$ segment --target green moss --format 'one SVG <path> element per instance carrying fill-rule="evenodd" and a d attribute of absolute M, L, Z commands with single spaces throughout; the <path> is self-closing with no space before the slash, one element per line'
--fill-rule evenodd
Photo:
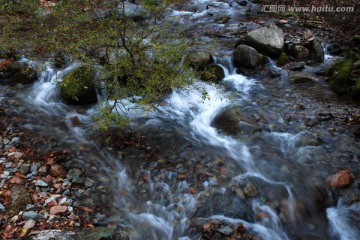
<path fill-rule="evenodd" d="M 355 100 L 360 101 L 360 78 L 358 78 L 355 85 L 354 86 L 352 90 L 352 96 Z"/>
<path fill-rule="evenodd" d="M 230 21 L 231 18 L 228 16 L 222 16 L 224 17 L 219 17 L 215 19 L 215 21 L 216 23 L 220 23 L 225 24 Z"/>
<path fill-rule="evenodd" d="M 348 88 L 349 82 L 349 77 L 352 67 L 352 61 L 348 59 L 349 60 L 346 60 L 340 61 L 334 64 L 330 69 L 329 73 L 330 77 L 329 78 L 330 86 L 334 92 L 339 93 L 337 94 L 342 94 L 346 93 Z"/>
<path fill-rule="evenodd" d="M 278 59 L 277 64 L 279 66 L 283 66 L 290 61 L 289 60 L 289 59 L 286 53 L 284 52 L 283 51 Z"/>
<path fill-rule="evenodd" d="M 65 75 L 61 84 L 60 87 L 62 97 L 68 102 L 74 104 L 85 104 L 96 103 L 97 99 L 95 88 L 94 81 L 95 72 L 91 66 L 87 66 L 83 65 L 76 69 Z"/>
<path fill-rule="evenodd" d="M 354 62 L 359 61 L 360 59 L 360 55 L 353 51 L 349 51 L 346 57 L 346 59 L 349 59 L 353 61 Z"/>
<path fill-rule="evenodd" d="M 211 64 L 208 66 L 206 66 L 204 70 L 199 72 L 201 80 L 203 80 L 209 82 L 219 82 L 225 77 L 223 69 L 219 65 L 215 64 Z"/>

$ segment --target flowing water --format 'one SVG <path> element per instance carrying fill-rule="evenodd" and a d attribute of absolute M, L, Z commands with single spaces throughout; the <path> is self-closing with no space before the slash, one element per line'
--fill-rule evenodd
<path fill-rule="evenodd" d="M 359 239 L 359 204 L 341 200 L 336 204 L 326 204 L 327 199 L 332 199 L 324 189 L 325 179 L 338 168 L 359 169 L 359 144 L 346 132 L 332 133 L 327 131 L 328 123 L 321 123 L 311 128 L 304 127 L 303 120 L 325 108 L 336 99 L 323 82 L 301 85 L 293 85 L 286 80 L 287 74 L 280 69 L 274 69 L 282 72 L 281 77 L 274 79 L 267 78 L 256 79 L 237 74 L 229 57 L 220 57 L 214 60 L 222 66 L 226 75 L 221 84 L 196 83 L 187 89 L 172 92 L 155 111 L 147 113 L 135 112 L 131 116 L 134 123 L 133 127 L 146 137 L 159 156 L 147 162 L 140 162 L 144 154 L 131 148 L 122 158 L 115 157 L 95 142 L 90 133 L 93 126 L 91 115 L 97 111 L 98 106 L 78 107 L 66 105 L 60 98 L 57 82 L 78 64 L 72 64 L 61 70 L 55 70 L 50 63 L 38 63 L 23 59 L 41 72 L 40 78 L 31 86 L 1 87 L 1 103 L 8 105 L 11 98 L 21 102 L 25 107 L 11 106 L 15 111 L 33 120 L 23 126 L 31 132 L 52 136 L 56 141 L 46 144 L 47 149 L 55 149 L 65 146 L 76 153 L 76 158 L 86 165 L 91 157 L 96 159 L 90 163 L 95 169 L 112 177 L 111 185 L 115 199 L 113 207 L 121 214 L 120 225 L 130 228 L 132 239 L 197 239 L 201 233 L 189 227 L 195 222 L 202 224 L 214 219 L 230 224 L 244 223 L 249 231 L 265 240 L 278 239 Z M 223 110 L 235 107 L 258 122 L 262 131 L 251 134 L 231 136 L 214 127 L 213 121 Z M 171 13 L 180 21 L 202 23 L 212 8 L 221 8 L 233 14 L 237 13 L 225 3 L 208 1 L 192 1 L 197 9 L 205 9 L 197 12 L 175 10 Z M 81 127 L 74 127 L 69 119 L 77 115 L 82 123 Z M 332 60 L 331 56 L 326 56 L 326 63 Z M 16 88 L 17 94 L 8 94 Z M 306 106 L 305 110 L 298 105 Z"/>

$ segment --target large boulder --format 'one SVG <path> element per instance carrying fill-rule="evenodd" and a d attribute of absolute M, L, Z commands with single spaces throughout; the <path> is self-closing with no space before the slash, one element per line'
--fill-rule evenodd
<path fill-rule="evenodd" d="M 335 92 L 339 94 L 343 94 L 347 93 L 349 86 L 349 78 L 352 68 L 352 61 L 350 60 L 345 60 L 337 62 L 330 68 L 328 75 L 329 73 L 329 81 L 331 89 Z"/>
<path fill-rule="evenodd" d="M 61 83 L 60 88 L 61 96 L 68 102 L 72 104 L 89 104 L 97 102 L 97 96 L 94 83 L 95 71 L 91 66 L 84 65 L 75 69 L 69 73 L 65 75 Z"/>
<path fill-rule="evenodd" d="M 244 44 L 250 46 L 254 48 L 261 53 L 262 53 L 271 57 L 278 57 L 281 53 L 283 49 L 284 45 L 284 34 L 281 29 L 274 25 L 270 25 L 269 27 L 263 27 L 259 29 L 254 30 L 248 33 L 246 36 L 239 40 L 235 47 L 240 46 L 238 45 Z"/>
<path fill-rule="evenodd" d="M 310 59 L 314 61 L 315 62 L 322 63 L 324 60 L 324 52 L 321 41 L 317 38 L 314 39 L 314 40 L 310 42 L 308 47 L 309 51 L 309 55 Z"/>
<path fill-rule="evenodd" d="M 241 113 L 239 108 L 235 107 L 233 107 L 224 110 L 213 119 L 212 126 L 213 126 L 225 133 L 231 135 L 236 136 L 247 135 L 252 134 L 256 132 L 261 131 L 260 127 L 255 121 Z"/>
<path fill-rule="evenodd" d="M 0 65 L 4 65 L 4 66 L 0 68 L 0 79 L 5 83 L 21 83 L 26 84 L 34 82 L 38 78 L 38 74 L 36 70 L 30 67 L 28 64 L 19 62 L 10 62 L 7 60 L 0 60 Z"/>
<path fill-rule="evenodd" d="M 200 71 L 200 79 L 209 82 L 220 82 L 225 76 L 224 71 L 222 67 L 214 63 L 212 63 L 206 66 L 205 67 L 203 71 Z"/>
<path fill-rule="evenodd" d="M 258 66 L 263 63 L 264 56 L 260 54 L 253 48 L 249 46 L 243 45 L 239 45 L 233 53 L 233 62 L 235 67 L 245 67 L 254 68 Z"/>
<path fill-rule="evenodd" d="M 225 76 L 223 69 L 219 65 L 215 64 L 212 56 L 209 52 L 205 51 L 191 51 L 186 58 L 186 63 L 196 71 L 201 80 L 207 81 L 210 82 L 220 82 Z"/>
<path fill-rule="evenodd" d="M 204 70 L 206 66 L 213 63 L 213 58 L 211 54 L 209 52 L 205 51 L 191 51 L 186 58 L 186 61 L 189 65 L 197 70 Z"/>
<path fill-rule="evenodd" d="M 307 59 L 310 55 L 310 54 L 309 50 L 305 47 L 301 45 L 297 45 L 294 47 L 293 54 L 295 58 L 300 60 Z"/>

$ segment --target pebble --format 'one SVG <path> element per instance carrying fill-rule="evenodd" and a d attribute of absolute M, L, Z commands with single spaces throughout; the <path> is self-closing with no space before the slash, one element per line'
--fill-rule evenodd
<path fill-rule="evenodd" d="M 35 183 L 35 186 L 46 187 L 49 185 L 45 182 L 41 180 L 37 180 Z"/>
<path fill-rule="evenodd" d="M 6 158 L 2 157 L 1 159 L 0 157 L 0 163 L 1 163 L 5 162 Z"/>
<path fill-rule="evenodd" d="M 15 137 L 11 140 L 11 144 L 18 144 L 20 142 L 20 138 L 19 137 Z"/>
<path fill-rule="evenodd" d="M 32 164 L 31 169 L 31 171 L 33 175 L 37 175 L 38 172 L 38 168 L 37 164 Z"/>
<path fill-rule="evenodd" d="M 51 206 L 50 213 L 51 215 L 55 215 L 57 214 L 66 212 L 68 209 L 68 207 L 66 206 L 53 206 L 52 208 Z"/>
<path fill-rule="evenodd" d="M 26 175 L 30 173 L 30 169 L 31 165 L 29 164 L 23 164 L 22 166 L 21 164 L 20 171 L 21 173 L 25 175 Z"/>
<path fill-rule="evenodd" d="M 16 152 L 15 151 L 14 156 L 16 159 L 20 159 L 24 154 L 20 152 Z"/>
<path fill-rule="evenodd" d="M 3 206 L 0 202 L 0 210 L 5 210 L 5 206 Z"/>
<path fill-rule="evenodd" d="M 34 220 L 43 218 L 43 216 L 34 211 L 27 211 L 29 212 L 24 212 L 22 215 L 23 219 L 26 220 Z"/>
<path fill-rule="evenodd" d="M 26 206 L 26 210 L 30 210 L 34 208 L 34 205 L 30 204 L 27 204 Z"/>

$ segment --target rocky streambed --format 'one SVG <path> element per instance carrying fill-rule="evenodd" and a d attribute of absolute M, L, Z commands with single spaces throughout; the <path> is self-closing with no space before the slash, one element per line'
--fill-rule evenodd
<path fill-rule="evenodd" d="M 60 97 L 59 88 L 52 80 L 62 77 L 74 67 L 70 64 L 55 70 L 54 66 L 28 62 L 16 71 L 28 75 L 29 81 L 10 85 L 1 85 L 1 188 L 0 203 L 3 238 L 33 237 L 37 239 L 86 239 L 249 239 L 356 239 L 359 233 L 359 190 L 360 152 L 359 147 L 360 109 L 349 96 L 340 97 L 332 91 L 323 74 L 339 58 L 327 55 L 319 40 L 326 42 L 332 29 L 314 29 L 310 32 L 298 25 L 295 19 L 280 20 L 275 18 L 251 16 L 261 8 L 250 2 L 189 1 L 169 13 L 176 22 L 186 25 L 188 36 L 196 36 L 202 41 L 216 43 L 216 53 L 193 50 L 193 64 L 202 72 L 215 68 L 215 75 L 210 79 L 218 83 L 198 82 L 188 90 L 174 91 L 152 112 L 133 115 L 132 131 L 116 129 L 103 133 L 94 130 L 90 115 L 97 110 L 96 106 L 74 106 L 66 104 Z M 13 79 L 17 73 L 9 72 L 3 78 Z M 32 84 L 34 72 L 28 66 L 37 70 L 38 78 Z M 262 38 L 268 34 L 272 37 L 253 41 L 258 35 Z M 208 94 L 206 99 L 201 98 L 204 88 Z M 273 46 L 269 49 L 263 47 L 264 42 Z"/>

